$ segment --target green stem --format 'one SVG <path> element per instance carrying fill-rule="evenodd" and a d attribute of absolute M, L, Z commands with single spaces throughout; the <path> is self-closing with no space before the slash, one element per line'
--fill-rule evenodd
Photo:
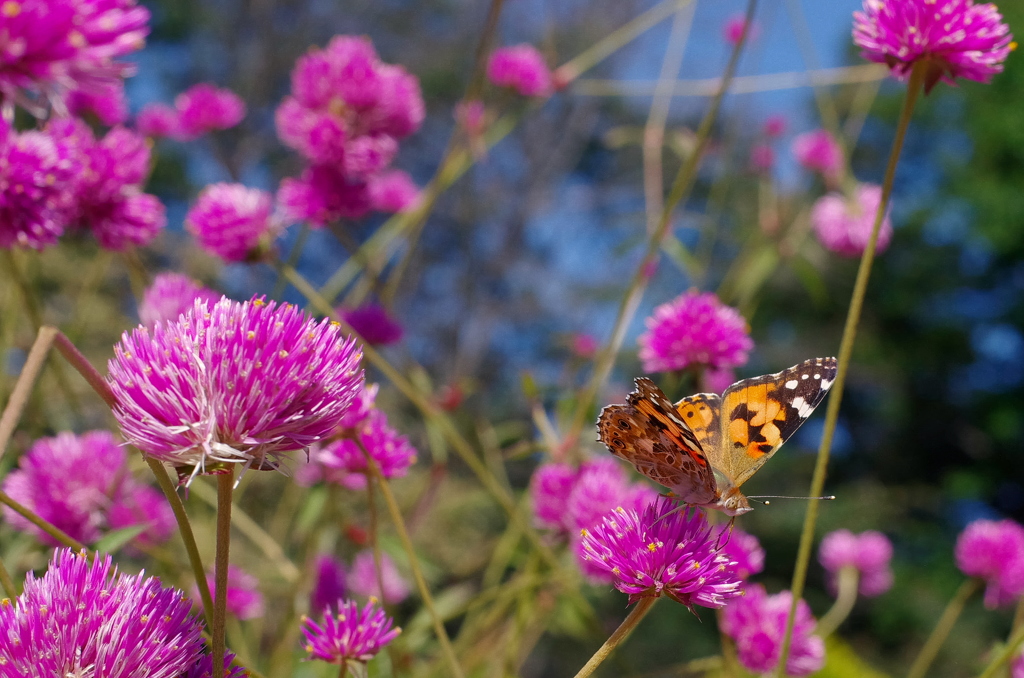
<path fill-rule="evenodd" d="M 19 503 L 4 492 L 0 490 L 0 504 L 4 504 L 26 519 L 35 526 L 60 543 L 76 551 L 86 551 L 86 546 L 73 538 L 66 533 L 40 517 L 30 509 Z"/>
<path fill-rule="evenodd" d="M 15 601 L 19 595 L 19 591 L 17 586 L 14 582 L 2 559 L 0 559 L 0 582 L 8 598 Z"/>
<path fill-rule="evenodd" d="M 348 667 L 347 660 L 342 660 L 340 667 L 340 672 L 339 670 L 338 678 L 346 678 L 348 671 Z"/>
<path fill-rule="evenodd" d="M 854 606 L 858 596 L 859 572 L 855 566 L 848 565 L 841 568 L 837 578 L 837 596 L 833 605 L 819 621 L 816 628 L 816 634 L 823 638 L 828 638 L 842 623 L 848 617 Z"/>
<path fill-rule="evenodd" d="M 991 678 L 1013 657 L 1018 653 L 1022 643 L 1024 643 L 1024 627 L 1018 625 L 1013 631 L 1011 636 L 1004 647 L 991 661 L 977 678 Z"/>
<path fill-rule="evenodd" d="M 925 74 L 925 64 L 918 62 L 913 68 L 883 181 L 881 197 L 875 217 L 872 232 L 861 259 L 841 340 L 836 375 L 826 412 L 824 428 L 808 497 L 822 496 L 832 443 L 850 360 L 873 262 L 880 228 L 889 206 L 896 170 L 906 134 Z M 808 501 L 791 587 L 792 603 L 780 654 L 779 671 L 785 666 L 789 652 L 797 606 L 802 597 L 812 550 L 819 502 Z"/>
<path fill-rule="evenodd" d="M 212 631 L 212 642 L 213 678 L 224 678 L 225 630 L 227 588 L 229 557 L 232 497 L 234 485 L 234 466 L 230 465 L 225 472 L 217 475 L 218 497 L 216 532 L 215 587 Z"/>
<path fill-rule="evenodd" d="M 980 586 L 980 579 L 969 579 L 962 584 L 948 604 L 912 665 L 907 675 L 908 678 L 923 678 L 949 634 L 962 611 L 967 601 Z"/>
<path fill-rule="evenodd" d="M 575 676 L 575 678 L 587 678 L 635 628 L 658 599 L 657 597 L 644 597 L 636 604 L 627 617 Z"/>

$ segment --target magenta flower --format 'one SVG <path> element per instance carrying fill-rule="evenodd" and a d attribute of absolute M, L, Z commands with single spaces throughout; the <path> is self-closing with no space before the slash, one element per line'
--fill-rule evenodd
<path fill-rule="evenodd" d="M 59 116 L 75 110 L 91 99 L 101 101 L 109 98 L 115 89 L 121 97 L 122 79 L 134 72 L 133 66 L 115 60 L 143 47 L 148 31 L 149 11 L 136 5 L 135 0 L 50 0 L 46 2 L 9 2 L 4 4 L 1 18 L 4 37 L 0 51 L 0 94 L 9 115 L 14 105 L 19 105 L 37 117 L 46 117 L 48 104 Z M 82 97 L 72 103 L 68 99 L 73 93 L 82 93 Z"/>
<path fill-rule="evenodd" d="M 338 312 L 347 324 L 358 334 L 361 339 L 372 346 L 381 346 L 393 344 L 401 341 L 404 331 L 401 325 L 389 314 L 385 308 L 377 304 L 370 303 L 360 307 L 351 309 L 338 308 Z"/>
<path fill-rule="evenodd" d="M 953 85 L 957 77 L 988 83 L 993 75 L 1003 70 L 1003 63 L 1012 49 L 1012 35 L 994 3 L 975 5 L 974 0 L 864 0 L 863 12 L 854 12 L 853 40 L 862 50 L 862 56 L 871 61 L 887 64 L 896 77 L 905 78 L 916 62 L 926 62 L 925 89 L 927 93 L 941 79 Z"/>
<path fill-rule="evenodd" d="M 762 143 L 754 145 L 751 149 L 749 162 L 751 170 L 758 173 L 768 172 L 774 167 L 775 161 L 775 153 L 773 148 L 767 144 Z"/>
<path fill-rule="evenodd" d="M 487 66 L 487 77 L 494 84 L 501 87 L 510 87 L 523 96 L 536 97 L 549 97 L 553 90 L 552 76 L 544 58 L 536 48 L 531 45 L 524 43 L 515 46 L 499 48 L 490 55 Z"/>
<path fill-rule="evenodd" d="M 279 229 L 272 218 L 273 198 L 269 193 L 235 183 L 216 183 L 204 188 L 185 218 L 185 228 L 196 237 L 201 248 L 227 262 L 238 262 L 251 261 L 258 258 L 262 246 L 267 247 Z"/>
<path fill-rule="evenodd" d="M 174 273 L 162 273 L 155 276 L 152 284 L 145 290 L 138 308 L 138 313 L 141 324 L 151 328 L 155 323 L 177 320 L 181 314 L 192 310 L 195 301 L 199 299 L 211 306 L 220 299 L 221 295 L 205 287 L 185 275 Z"/>
<path fill-rule="evenodd" d="M 570 534 L 578 533 L 580 530 L 596 526 L 607 513 L 624 504 L 629 492 L 630 484 L 621 464 L 610 458 L 603 458 L 598 460 L 586 462 L 579 468 L 579 473 L 565 501 L 565 511 L 563 523 Z"/>
<path fill-rule="evenodd" d="M 734 370 L 727 367 L 721 368 L 709 368 L 704 371 L 703 376 L 705 387 L 709 392 L 721 394 L 730 386 L 737 381 Z"/>
<path fill-rule="evenodd" d="M 386 645 L 400 634 L 401 628 L 392 628 L 393 620 L 371 600 L 360 610 L 355 601 L 337 601 L 337 613 L 333 615 L 330 609 L 326 610 L 323 626 L 308 617 L 303 618 L 303 632 L 307 643 L 305 648 L 312 658 L 339 665 L 350 662 L 364 663 L 369 661 Z"/>
<path fill-rule="evenodd" d="M 128 118 L 129 112 L 123 84 L 119 80 L 103 84 L 91 90 L 73 90 L 68 92 L 64 102 L 69 113 L 75 116 L 81 116 L 89 112 L 93 112 L 103 125 L 112 126 L 124 123 Z"/>
<path fill-rule="evenodd" d="M 811 217 L 812 226 L 819 240 L 825 248 L 839 255 L 849 257 L 859 257 L 863 252 L 869 240 L 881 198 L 881 187 L 873 184 L 860 184 L 856 189 L 854 202 L 839 193 L 830 193 L 818 199 L 812 208 Z M 880 253 L 886 249 L 892 238 L 892 224 L 887 212 L 880 228 L 875 250 Z"/>
<path fill-rule="evenodd" d="M 760 584 L 747 586 L 743 596 L 726 605 L 721 621 L 721 631 L 735 641 L 739 661 L 749 671 L 760 674 L 770 673 L 778 666 L 782 642 L 792 602 L 792 592 L 785 591 L 769 596 Z M 813 634 L 816 623 L 806 602 L 802 600 L 798 603 L 789 655 L 785 671 L 788 676 L 807 676 L 821 669 L 824 664 L 825 650 L 823 638 Z"/>
<path fill-rule="evenodd" d="M 804 168 L 814 171 L 819 172 L 830 186 L 837 185 L 845 172 L 845 162 L 842 147 L 827 130 L 819 129 L 799 135 L 792 141 L 791 150 L 795 158 Z"/>
<path fill-rule="evenodd" d="M 89 543 L 96 541 L 107 530 L 145 524 L 150 526 L 140 536 L 140 541 L 154 543 L 167 539 L 174 528 L 174 518 L 161 494 L 133 479 L 127 469 L 127 453 L 110 432 L 92 431 L 78 436 L 69 432 L 37 440 L 19 461 L 19 466 L 5 478 L 2 485 L 4 492 L 80 542 Z M 56 541 L 9 508 L 3 507 L 3 516 L 13 527 L 31 532 L 47 543 L 57 545 Z M 134 512 L 141 501 L 146 503 L 144 514 Z"/>
<path fill-rule="evenodd" d="M 316 454 L 311 454 L 311 461 L 321 466 L 324 475 L 329 482 L 337 483 L 354 490 L 365 488 L 368 469 L 364 448 L 374 460 L 384 478 L 402 477 L 417 458 L 417 452 L 407 438 L 396 431 L 388 424 L 386 413 L 374 408 L 351 434 L 357 437 L 358 443 L 351 437 L 342 438 L 322 446 Z"/>
<path fill-rule="evenodd" d="M 245 103 L 232 91 L 220 88 L 208 83 L 200 83 L 190 88 L 176 97 L 175 104 L 178 125 L 175 131 L 176 138 L 185 141 L 197 138 L 211 131 L 228 129 L 237 125 L 244 118 L 246 111 Z"/>
<path fill-rule="evenodd" d="M 278 189 L 277 198 L 285 217 L 292 221 L 307 222 L 315 228 L 324 228 L 327 224 L 346 218 L 358 218 L 367 214 L 372 206 L 368 184 L 363 181 L 349 180 L 340 168 L 329 165 L 312 165 L 304 170 L 299 178 L 285 178 Z"/>
<path fill-rule="evenodd" d="M 859 593 L 867 597 L 874 597 L 880 595 L 890 589 L 893 583 L 893 573 L 889 565 L 893 554 L 892 543 L 882 533 L 875 531 L 866 531 L 857 536 L 845 528 L 831 532 L 824 537 L 819 548 L 819 560 L 829 574 L 829 586 L 834 592 L 836 587 L 836 578 L 843 567 L 854 567 L 859 573 Z"/>
<path fill-rule="evenodd" d="M 8 600 L 0 608 L 0 678 L 23 678 L 27 676 L 102 676 L 106 678 L 178 678 L 200 660 L 204 645 L 199 621 L 190 615 L 190 603 L 180 590 L 162 587 L 156 578 L 118 573 L 109 555 L 99 556 L 90 564 L 84 553 L 76 554 L 69 549 L 58 549 L 54 554 L 46 573 L 38 579 L 30 571 L 26 576 L 24 591 L 12 605 Z"/>
<path fill-rule="evenodd" d="M 537 468 L 530 481 L 530 491 L 534 514 L 534 521 L 539 527 L 558 530 L 565 530 L 567 499 L 579 475 L 579 471 L 568 464 L 560 463 L 546 463 Z"/>
<path fill-rule="evenodd" d="M 735 563 L 733 568 L 737 576 L 744 580 L 764 570 L 765 552 L 755 536 L 734 527 L 726 538 L 721 549 L 728 558 Z"/>
<path fill-rule="evenodd" d="M 768 117 L 765 121 L 761 132 L 767 137 L 771 138 L 775 138 L 779 137 L 785 133 L 787 125 L 787 120 L 785 116 L 780 114 L 775 114 Z"/>
<path fill-rule="evenodd" d="M 1011 678 L 1024 678 L 1024 651 L 1015 657 L 1011 665 Z"/>
<path fill-rule="evenodd" d="M 204 654 L 194 666 L 181 676 L 181 678 L 212 678 L 212 670 L 213 666 L 212 655 L 208 654 Z M 226 652 L 224 658 L 225 678 L 247 678 L 251 675 L 242 667 L 238 666 L 231 667 L 231 663 L 235 660 L 235 655 L 230 652 Z"/>
<path fill-rule="evenodd" d="M 738 44 L 743 34 L 744 29 L 746 25 L 746 18 L 744 14 L 734 14 L 729 17 L 723 26 L 723 37 L 729 44 L 734 45 Z M 752 23 L 748 32 L 747 39 L 748 43 L 756 39 L 760 33 L 760 28 L 756 23 Z"/>
<path fill-rule="evenodd" d="M 692 289 L 671 301 L 655 308 L 653 315 L 646 320 L 647 331 L 639 339 L 641 361 L 646 372 L 657 372 L 683 369 L 690 365 L 700 365 L 715 368 L 740 366 L 746 362 L 753 345 L 746 322 L 736 309 L 722 304 L 714 293 L 701 293 Z"/>
<path fill-rule="evenodd" d="M 363 597 L 380 599 L 389 604 L 399 604 L 410 595 L 410 587 L 407 581 L 402 577 L 390 556 L 385 553 L 381 552 L 381 570 L 383 585 L 383 594 L 378 583 L 375 566 L 374 557 L 372 550 L 364 550 L 357 554 L 354 559 L 348 577 L 348 583 L 352 593 Z"/>
<path fill-rule="evenodd" d="M 181 316 L 177 321 L 157 324 L 152 331 L 142 327 L 123 335 L 108 366 L 108 381 L 117 401 L 113 411 L 127 440 L 147 454 L 191 474 L 216 471 L 218 464 L 239 463 L 261 470 L 277 469 L 280 459 L 331 434 L 362 387 L 361 355 L 353 340 L 342 335 L 338 324 L 311 319 L 295 306 L 267 303 L 261 298 L 242 303 L 223 298 L 214 305 L 197 300 L 192 312 Z"/>
<path fill-rule="evenodd" d="M 1024 593 L 1024 527 L 1014 521 L 1008 519 L 1000 521 L 978 520 L 968 525 L 958 538 L 955 550 L 956 565 L 965 575 L 982 579 L 987 583 L 984 600 L 986 607 L 991 609 L 1012 604 Z"/>
<path fill-rule="evenodd" d="M 731 599 L 741 595 L 741 581 L 733 570 L 733 563 L 716 546 L 716 540 L 723 535 L 714 534 L 703 512 L 688 508 L 680 511 L 672 499 L 660 497 L 641 512 L 618 508 L 606 515 L 598 526 L 582 531 L 582 546 L 586 559 L 615 576 L 615 588 L 629 595 L 629 603 L 635 603 L 641 598 L 665 595 L 693 610 L 694 604 L 718 609 Z"/>
<path fill-rule="evenodd" d="M 573 355 L 582 359 L 590 359 L 594 357 L 600 347 L 597 339 L 591 335 L 582 333 L 578 333 L 571 336 L 569 344 Z"/>
<path fill-rule="evenodd" d="M 328 554 L 322 554 L 315 559 L 315 569 L 316 575 L 314 587 L 310 595 L 310 610 L 316 618 L 320 616 L 328 607 L 334 605 L 345 596 L 346 591 L 345 580 L 345 569 L 341 561 Z"/>
<path fill-rule="evenodd" d="M 391 170 L 382 172 L 370 177 L 367 184 L 371 204 L 374 210 L 389 213 L 399 213 L 408 211 L 415 207 L 420 197 L 420 190 L 407 173 L 399 170 Z"/>
<path fill-rule="evenodd" d="M 259 581 L 255 576 L 234 565 L 228 565 L 228 575 L 226 609 L 231 614 L 240 620 L 254 619 L 263 616 L 265 609 L 264 598 L 259 589 Z M 198 608 L 202 609 L 202 601 L 198 586 L 193 585 L 191 592 L 191 599 Z M 207 582 L 211 596 L 215 594 L 215 572 L 207 572 Z"/>
<path fill-rule="evenodd" d="M 161 138 L 166 137 L 177 138 L 180 134 L 180 123 L 178 111 L 166 104 L 154 103 L 143 107 L 136 117 L 136 130 L 144 136 L 152 138 Z"/>

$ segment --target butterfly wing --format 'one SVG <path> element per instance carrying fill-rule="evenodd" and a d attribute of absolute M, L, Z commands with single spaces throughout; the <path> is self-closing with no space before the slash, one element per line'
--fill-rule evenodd
<path fill-rule="evenodd" d="M 818 358 L 809 360 L 778 373 L 740 381 L 729 387 L 722 396 L 719 420 L 719 445 L 706 448 L 710 462 L 734 487 L 738 487 L 753 475 L 790 438 L 826 395 L 835 378 L 837 367 L 836 358 Z"/>
<path fill-rule="evenodd" d="M 639 472 L 669 489 L 684 503 L 701 505 L 716 501 L 717 495 L 714 474 L 697 437 L 657 386 L 649 379 L 639 378 L 635 380 L 637 389 L 628 396 L 626 405 L 610 405 L 603 409 L 598 422 L 599 438 L 613 454 L 632 463 Z"/>
<path fill-rule="evenodd" d="M 721 428 L 720 423 L 721 399 L 717 394 L 709 393 L 701 393 L 684 398 L 675 404 L 675 408 L 682 419 L 693 432 L 713 468 L 719 466 L 718 460 L 721 456 L 719 452 L 722 445 Z"/>

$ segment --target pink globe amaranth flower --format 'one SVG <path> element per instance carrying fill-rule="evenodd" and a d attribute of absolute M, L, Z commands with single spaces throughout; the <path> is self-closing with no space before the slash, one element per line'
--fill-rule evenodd
<path fill-rule="evenodd" d="M 1024 592 L 1024 527 L 1009 519 L 999 521 L 978 520 L 969 524 L 959 536 L 955 548 L 956 566 L 966 575 L 986 580 L 985 605 L 990 609 L 1014 603 Z"/>
<path fill-rule="evenodd" d="M 344 564 L 338 559 L 326 554 L 322 554 L 316 557 L 314 567 L 316 575 L 314 586 L 310 596 L 310 610 L 314 617 L 319 618 L 328 607 L 335 605 L 346 595 L 346 578 Z"/>
<path fill-rule="evenodd" d="M 571 336 L 569 341 L 570 349 L 576 357 L 584 359 L 590 359 L 594 357 L 600 347 L 597 339 L 591 335 L 582 333 L 578 333 Z"/>
<path fill-rule="evenodd" d="M 410 587 L 407 581 L 402 577 L 390 556 L 385 553 L 381 552 L 381 572 L 383 584 L 383 594 L 381 590 L 377 578 L 373 550 L 364 550 L 357 554 L 354 559 L 347 579 L 351 592 L 362 597 L 382 599 L 387 604 L 399 604 L 410 595 Z"/>
<path fill-rule="evenodd" d="M 339 168 L 328 165 L 314 165 L 305 169 L 299 179 L 287 178 L 283 180 L 277 194 L 277 199 L 286 218 L 293 221 L 308 222 L 313 228 L 323 228 L 328 224 L 344 218 L 359 218 L 368 213 L 372 204 L 367 182 L 349 180 Z"/>
<path fill-rule="evenodd" d="M 185 141 L 197 138 L 211 131 L 228 129 L 237 125 L 244 117 L 246 113 L 245 104 L 239 96 L 227 89 L 222 89 L 208 83 L 199 83 L 177 96 L 174 103 L 178 118 L 178 125 L 176 131 L 176 138 Z"/>
<path fill-rule="evenodd" d="M 566 508 L 568 497 L 579 475 L 579 470 L 568 464 L 560 463 L 546 463 L 537 468 L 530 481 L 530 494 L 532 500 L 535 524 L 543 528 L 558 530 L 565 530 Z"/>
<path fill-rule="evenodd" d="M 22 678 L 26 676 L 102 676 L 106 678 L 179 678 L 200 660 L 204 645 L 199 621 L 190 615 L 191 603 L 180 590 L 162 587 L 156 578 L 118 573 L 109 556 L 98 556 L 91 564 L 84 553 L 77 554 L 68 549 L 58 549 L 54 554 L 46 573 L 39 578 L 27 573 L 23 592 L 14 603 L 0 604 L 0 678 Z"/>
<path fill-rule="evenodd" d="M 702 511 L 688 508 L 680 511 L 672 499 L 660 497 L 644 510 L 617 508 L 605 516 L 599 525 L 582 531 L 582 548 L 586 559 L 615 576 L 615 588 L 629 595 L 629 603 L 634 603 L 641 598 L 665 595 L 691 609 L 696 605 L 712 608 L 722 607 L 729 600 L 742 594 L 741 581 L 733 570 L 733 562 L 715 546 L 718 535 L 713 534 Z"/>
<path fill-rule="evenodd" d="M 243 262 L 257 259 L 262 241 L 273 239 L 278 229 L 272 218 L 273 198 L 269 193 L 237 183 L 217 183 L 204 188 L 185 218 L 186 229 L 194 235 L 203 250 L 228 262 Z"/>
<path fill-rule="evenodd" d="M 830 133 L 823 128 L 798 135 L 791 144 L 791 150 L 798 163 L 807 169 L 821 173 L 829 185 L 835 185 L 842 177 L 845 169 L 843 149 Z"/>
<path fill-rule="evenodd" d="M 768 172 L 774 167 L 775 161 L 775 153 L 773 148 L 767 144 L 757 144 L 751 148 L 749 165 L 752 171 L 757 172 Z"/>
<path fill-rule="evenodd" d="M 857 536 L 848 530 L 842 529 L 831 532 L 824 537 L 819 548 L 819 560 L 829 574 L 829 586 L 834 592 L 836 587 L 836 578 L 843 567 L 855 567 L 859 573 L 859 593 L 867 597 L 874 597 L 880 595 L 892 587 L 893 574 L 889 564 L 893 554 L 892 544 L 882 533 L 875 531 L 866 531 Z"/>
<path fill-rule="evenodd" d="M 212 670 L 213 666 L 212 655 L 208 654 L 204 654 L 194 666 L 181 676 L 181 678 L 212 678 Z M 224 655 L 225 678 L 247 678 L 251 675 L 242 666 L 230 666 L 235 659 L 235 655 L 228 651 Z"/>
<path fill-rule="evenodd" d="M 169 537 L 174 528 L 174 520 L 169 508 L 156 491 L 132 479 L 127 468 L 127 455 L 111 433 L 104 431 L 90 431 L 79 436 L 66 431 L 54 437 L 38 439 L 19 461 L 19 467 L 4 479 L 2 487 L 7 494 L 80 542 L 92 543 L 108 530 L 149 523 L 149 527 L 138 538 L 141 542 L 156 543 Z M 47 543 L 57 546 L 58 542 L 7 507 L 3 507 L 3 516 L 13 527 L 31 532 Z M 131 510 L 140 501 L 146 501 L 147 509 L 145 515 L 132 515 Z"/>
<path fill-rule="evenodd" d="M 630 484 L 621 464 L 616 459 L 606 458 L 585 463 L 581 465 L 576 481 L 566 499 L 564 524 L 570 534 L 577 533 L 582 529 L 594 527 L 610 511 L 626 503 L 630 488 Z"/>
<path fill-rule="evenodd" d="M 265 609 L 264 598 L 259 589 L 259 581 L 255 576 L 234 565 L 229 565 L 228 574 L 226 608 L 228 612 L 240 620 L 254 619 L 263 616 Z M 202 600 L 197 586 L 193 585 L 191 592 L 191 599 L 198 609 L 202 609 Z M 215 574 L 207 571 L 207 583 L 211 596 L 215 595 Z"/>
<path fill-rule="evenodd" d="M 180 122 L 178 112 L 173 108 L 164 104 L 155 103 L 145 105 L 136 117 L 136 128 L 141 135 L 152 138 L 161 138 L 166 137 L 177 138 L 180 134 Z"/>
<path fill-rule="evenodd" d="M 74 116 L 81 116 L 90 112 L 94 113 L 101 123 L 107 126 L 112 126 L 125 123 L 129 116 L 128 104 L 123 85 L 119 80 L 104 85 L 90 91 L 74 90 L 68 92 L 65 98 L 65 104 L 69 113 Z"/>
<path fill-rule="evenodd" d="M 86 97 L 101 99 L 114 88 L 119 89 L 123 86 L 121 79 L 134 73 L 134 66 L 115 60 L 143 47 L 148 31 L 149 11 L 136 5 L 135 0 L 50 0 L 4 2 L 0 15 L 4 37 L 0 52 L 0 96 L 8 107 L 20 105 L 37 117 L 46 117 L 48 106 L 58 114 L 67 114 L 71 108 L 67 99 L 71 93 L 80 93 Z"/>
<path fill-rule="evenodd" d="M 780 114 L 775 114 L 768 117 L 765 121 L 761 132 L 767 137 L 772 138 L 776 138 L 784 134 L 787 126 L 787 120 L 785 116 Z"/>
<path fill-rule="evenodd" d="M 705 386 L 709 392 L 721 394 L 730 386 L 737 381 L 734 370 L 727 367 L 721 368 L 709 368 L 704 371 L 703 377 Z"/>
<path fill-rule="evenodd" d="M 185 275 L 174 273 L 162 273 L 155 276 L 153 282 L 144 292 L 138 307 L 138 313 L 141 324 L 151 328 L 157 323 L 177 320 L 181 314 L 192 310 L 195 300 L 200 299 L 208 304 L 216 303 L 223 296 L 207 288 Z"/>
<path fill-rule="evenodd" d="M 396 431 L 389 425 L 385 413 L 377 409 L 372 409 L 367 416 L 351 434 L 358 437 L 358 443 L 351 437 L 342 438 L 322 446 L 316 455 L 310 458 L 322 467 L 325 478 L 330 482 L 337 483 L 354 490 L 365 488 L 368 469 L 364 448 L 376 463 L 383 477 L 387 479 L 404 476 L 410 466 L 416 462 L 417 452 L 407 438 Z"/>
<path fill-rule="evenodd" d="M 265 302 L 261 297 L 242 303 L 223 298 L 214 305 L 197 299 L 192 311 L 173 321 L 123 334 L 108 365 L 108 381 L 117 402 L 112 410 L 126 439 L 147 454 L 192 475 L 218 469 L 217 464 L 236 463 L 262 470 L 277 469 L 279 459 L 328 436 L 337 426 L 362 387 L 361 354 L 352 338 L 343 336 L 338 324 L 312 319 L 295 306 Z"/>
<path fill-rule="evenodd" d="M 377 211 L 389 213 L 400 213 L 409 211 L 416 206 L 420 196 L 420 190 L 406 172 L 399 170 L 382 171 L 368 178 L 367 185 L 372 208 Z"/>
<path fill-rule="evenodd" d="M 361 610 L 354 601 L 338 601 L 335 614 L 330 608 L 326 611 L 322 625 L 307 617 L 302 620 L 307 652 L 315 659 L 338 665 L 351 661 L 363 663 L 370 661 L 381 649 L 400 634 L 401 628 L 393 627 L 393 620 L 378 608 L 374 600 L 370 600 Z"/>
<path fill-rule="evenodd" d="M 887 64 L 896 77 L 905 78 L 917 62 L 926 62 L 925 87 L 927 93 L 941 79 L 951 84 L 959 77 L 988 83 L 993 75 L 1003 70 L 1003 63 L 1012 49 L 1012 35 L 994 3 L 976 4 L 971 0 L 864 0 L 862 12 L 854 12 L 853 40 L 862 50 L 862 56 L 871 61 Z"/>
<path fill-rule="evenodd" d="M 734 45 L 738 44 L 742 36 L 747 22 L 744 14 L 734 14 L 729 17 L 723 26 L 723 37 L 729 44 Z M 748 31 L 747 42 L 751 42 L 759 37 L 760 32 L 760 28 L 757 23 L 752 23 Z"/>
<path fill-rule="evenodd" d="M 792 603 L 792 594 L 788 590 L 769 596 L 760 584 L 747 586 L 743 596 L 728 603 L 722 615 L 720 629 L 735 642 L 739 661 L 749 671 L 760 674 L 772 672 L 778 666 L 781 647 Z M 823 638 L 813 634 L 816 623 L 806 602 L 800 599 L 797 607 L 792 639 L 785 674 L 791 676 L 807 676 L 821 669 L 824 664 L 825 650 Z"/>
<path fill-rule="evenodd" d="M 488 79 L 495 85 L 515 89 L 521 96 L 538 97 L 549 97 L 553 90 L 552 76 L 544 58 L 534 46 L 525 43 L 495 50 L 490 56 L 486 71 Z"/>
<path fill-rule="evenodd" d="M 721 550 L 729 559 L 735 563 L 733 567 L 734 571 L 738 577 L 744 580 L 764 570 L 765 552 L 756 536 L 734 527 L 724 539 Z"/>
<path fill-rule="evenodd" d="M 881 198 L 881 186 L 870 184 L 860 184 L 855 191 L 855 198 L 852 202 L 839 193 L 830 193 L 818 199 L 812 208 L 811 215 L 812 226 L 819 240 L 825 248 L 839 255 L 849 257 L 858 257 L 863 253 L 870 237 Z M 892 237 L 892 227 L 887 208 L 887 213 L 881 225 L 876 244 L 876 252 L 881 254 L 888 246 Z"/>
<path fill-rule="evenodd" d="M 746 321 L 737 310 L 721 303 L 714 293 L 701 293 L 692 289 L 672 301 L 657 307 L 645 323 L 648 329 L 639 339 L 640 349 L 639 356 L 646 372 L 679 370 L 691 365 L 704 365 L 715 369 L 744 365 L 753 346 Z"/>
<path fill-rule="evenodd" d="M 363 340 L 372 346 L 381 346 L 393 344 L 401 341 L 404 333 L 402 326 L 381 305 L 371 303 L 354 309 L 338 309 L 339 314 L 344 320 L 359 336 Z"/>
<path fill-rule="evenodd" d="M 1019 653 L 1014 659 L 1011 665 L 1011 678 L 1024 678 L 1024 653 Z"/>

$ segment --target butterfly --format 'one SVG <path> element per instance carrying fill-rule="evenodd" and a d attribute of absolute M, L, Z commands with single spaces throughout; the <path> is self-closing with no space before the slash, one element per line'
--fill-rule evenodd
<path fill-rule="evenodd" d="M 639 472 L 671 490 L 671 495 L 687 504 L 720 510 L 732 517 L 753 510 L 739 487 L 763 466 L 810 415 L 827 393 L 835 378 L 837 367 L 836 358 L 818 358 L 805 361 L 779 373 L 742 380 L 728 387 L 722 395 L 703 393 L 684 398 L 674 405 L 649 378 L 635 379 L 636 390 L 629 394 L 626 405 L 610 405 L 604 408 L 598 420 L 599 438 L 614 455 L 631 462 Z"/>

